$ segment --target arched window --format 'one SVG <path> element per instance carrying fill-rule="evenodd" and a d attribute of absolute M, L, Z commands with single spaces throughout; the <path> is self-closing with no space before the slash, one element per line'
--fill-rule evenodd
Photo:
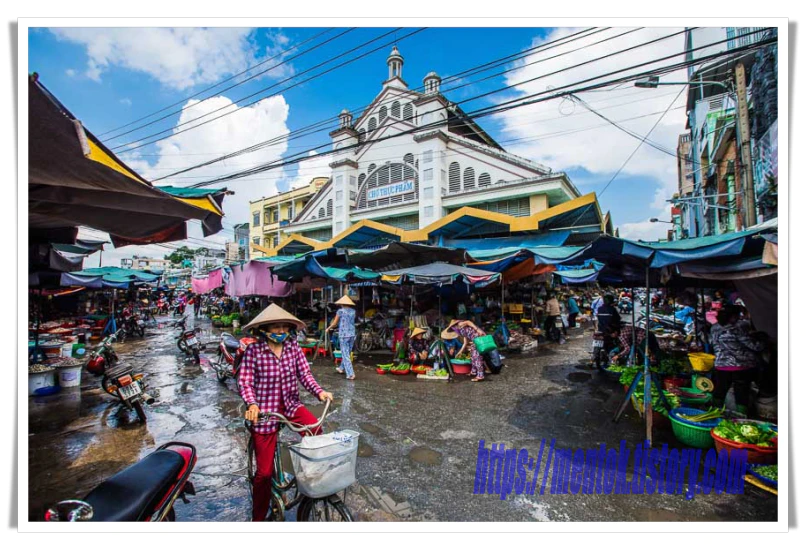
<path fill-rule="evenodd" d="M 403 116 L 404 120 L 412 120 L 414 116 L 413 110 L 413 106 L 411 103 L 407 103 L 403 108 Z"/>
<path fill-rule="evenodd" d="M 385 119 L 387 116 L 387 110 L 386 106 L 381 106 L 379 110 L 379 122 L 382 123 Z"/>
<path fill-rule="evenodd" d="M 323 208 L 319 208 L 318 213 L 318 218 L 324 218 L 325 216 L 325 209 Z"/>
<path fill-rule="evenodd" d="M 358 138 L 359 142 L 363 142 L 365 139 L 366 135 L 366 131 L 364 128 L 360 128 L 359 130 L 359 134 Z"/>
<path fill-rule="evenodd" d="M 449 167 L 449 192 L 453 193 L 461 190 L 460 174 L 461 174 L 460 166 L 458 162 L 452 162 Z"/>
<path fill-rule="evenodd" d="M 491 178 L 489 174 L 487 173 L 482 173 L 479 177 L 478 183 L 480 188 L 481 187 L 485 187 L 491 185 Z"/>
<path fill-rule="evenodd" d="M 396 118 L 400 118 L 401 114 L 400 103 L 399 101 L 394 101 L 391 108 L 391 115 Z"/>
<path fill-rule="evenodd" d="M 412 164 L 414 163 L 414 158 L 413 154 L 409 153 L 404 155 L 403 159 L 405 163 Z"/>
<path fill-rule="evenodd" d="M 358 184 L 359 186 L 363 184 L 363 183 L 366 178 L 366 174 L 363 174 L 363 173 L 359 175 L 358 180 Z"/>
<path fill-rule="evenodd" d="M 376 165 L 374 164 L 370 164 L 368 168 L 367 173 L 369 175 L 376 169 Z"/>
<path fill-rule="evenodd" d="M 474 171 L 472 167 L 467 167 L 464 172 L 463 183 L 463 188 L 467 190 L 467 189 L 471 189 L 475 188 L 475 176 Z"/>
<path fill-rule="evenodd" d="M 403 164 L 391 164 L 391 182 L 398 182 L 403 180 Z"/>
<path fill-rule="evenodd" d="M 414 167 L 408 164 L 399 163 L 386 163 L 367 175 L 364 186 L 358 192 L 357 209 L 381 207 L 416 200 L 418 196 L 419 186 L 418 175 Z M 413 191 L 400 195 L 382 197 L 369 200 L 367 194 L 377 187 L 393 182 L 404 181 L 414 181 L 414 187 Z"/>
<path fill-rule="evenodd" d="M 375 130 L 377 126 L 376 119 L 373 117 L 369 119 L 368 128 L 369 132 L 371 132 Z"/>
<path fill-rule="evenodd" d="M 329 199 L 326 204 L 326 208 L 327 216 L 332 216 L 333 210 L 333 200 Z"/>

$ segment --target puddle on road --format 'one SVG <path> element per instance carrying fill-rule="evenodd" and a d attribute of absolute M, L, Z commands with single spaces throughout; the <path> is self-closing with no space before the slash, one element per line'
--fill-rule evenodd
<path fill-rule="evenodd" d="M 577 383 L 585 382 L 589 381 L 592 377 L 591 373 L 583 372 L 573 372 L 568 374 L 567 378 L 572 382 Z"/>
<path fill-rule="evenodd" d="M 372 424 L 368 423 L 359 423 L 359 428 L 363 431 L 375 435 L 382 433 L 382 430 L 378 427 Z"/>
<path fill-rule="evenodd" d="M 358 489 L 358 494 L 368 500 L 380 512 L 371 512 L 367 520 L 372 521 L 395 520 L 408 520 L 412 518 L 412 509 L 410 504 L 405 498 L 390 492 L 386 492 L 376 487 L 370 486 L 360 486 Z M 378 514 L 385 517 L 373 517 L 374 514 Z"/>
<path fill-rule="evenodd" d="M 369 457 L 374 456 L 375 453 L 373 447 L 359 440 L 358 451 L 358 457 Z"/>
<path fill-rule="evenodd" d="M 419 446 L 413 448 L 409 453 L 409 459 L 414 462 L 429 465 L 440 465 L 442 462 L 442 454 L 426 447 Z"/>
<path fill-rule="evenodd" d="M 440 436 L 443 439 L 473 439 L 476 437 L 476 433 L 465 430 L 446 430 L 441 433 Z"/>
<path fill-rule="evenodd" d="M 191 386 L 189 382 L 183 382 L 180 387 L 179 392 L 183 394 L 185 394 L 192 393 L 194 390 L 192 386 Z"/>

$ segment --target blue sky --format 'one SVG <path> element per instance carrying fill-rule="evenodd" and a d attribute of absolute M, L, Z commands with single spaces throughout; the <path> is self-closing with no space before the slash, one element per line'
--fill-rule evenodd
<path fill-rule="evenodd" d="M 33 29 L 29 36 L 29 71 L 38 71 L 41 81 L 97 136 L 146 177 L 152 179 L 211 158 L 329 118 L 333 121 L 342 108 L 356 109 L 372 101 L 387 76 L 386 59 L 395 39 L 404 60 L 403 76 L 411 88 L 419 87 L 426 73 L 434 70 L 443 78 L 580 30 L 540 28 L 431 28 L 406 38 L 415 28 L 401 29 L 329 64 L 305 73 L 314 66 L 393 29 L 371 28 L 357 29 L 293 60 L 289 58 L 346 30 L 333 29 L 290 52 L 282 53 L 326 30 L 321 28 L 245 29 L 71 29 Z M 608 29 L 549 52 L 535 52 L 529 57 L 443 86 L 449 99 L 458 102 L 466 112 L 597 75 L 683 50 L 682 35 L 670 36 L 680 29 Z M 508 150 L 568 173 L 581 192 L 601 191 L 639 142 L 569 101 L 555 100 L 479 120 L 479 124 Z M 662 202 L 675 191 L 675 159 L 644 145 L 599 200 L 603 210 L 610 210 L 623 235 L 650 238 L 659 236 L 666 227 L 646 222 L 651 215 L 668 220 L 668 207 Z M 685 93 L 676 98 L 677 88 L 639 90 L 629 84 L 581 95 L 584 100 L 612 118 L 643 135 L 653 126 L 667 107 L 673 105 L 652 134 L 652 139 L 673 150 L 685 123 L 683 104 Z M 225 199 L 226 227 L 248 220 L 247 200 L 270 194 L 309 179 L 326 166 L 327 158 L 226 184 L 237 194 Z M 185 185 L 328 144 L 327 128 L 313 135 L 278 143 L 273 147 L 161 183 Z M 175 126 L 218 107 L 230 111 L 241 98 L 275 85 L 251 99 L 259 103 L 207 125 L 173 136 Z M 159 116 L 184 108 L 183 112 L 130 134 L 111 140 L 118 132 L 104 133 L 173 104 L 179 103 Z M 191 99 L 187 99 L 213 84 L 276 55 L 280 56 L 251 71 L 248 75 L 286 61 L 268 73 L 222 93 L 223 88 L 244 79 L 245 75 Z M 661 36 L 669 39 L 572 70 L 570 66 Z M 379 46 L 383 47 L 361 59 L 288 90 L 282 89 Z M 113 149 L 164 129 L 163 141 L 133 150 Z M 511 90 L 471 101 L 467 99 L 511 84 Z M 226 233 L 216 237 L 220 243 L 233 236 Z M 121 250 L 120 257 L 132 254 L 131 248 Z M 209 96 L 213 98 L 194 106 L 196 100 Z"/>

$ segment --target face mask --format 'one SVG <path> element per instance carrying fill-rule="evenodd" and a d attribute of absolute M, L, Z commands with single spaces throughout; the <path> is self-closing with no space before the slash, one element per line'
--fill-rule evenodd
<path fill-rule="evenodd" d="M 287 339 L 289 335 L 286 331 L 282 333 L 268 333 L 267 338 L 272 342 L 277 344 L 281 344 Z"/>

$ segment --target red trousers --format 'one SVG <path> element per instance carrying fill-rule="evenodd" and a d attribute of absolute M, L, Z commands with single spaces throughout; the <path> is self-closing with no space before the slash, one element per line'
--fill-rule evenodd
<path fill-rule="evenodd" d="M 268 434 L 252 433 L 254 442 L 256 465 L 256 472 L 253 482 L 253 508 L 252 521 L 264 521 L 269 511 L 271 503 L 272 486 L 271 481 L 274 469 L 274 460 L 279 430 Z M 314 424 L 319 420 L 302 405 L 293 416 L 288 416 L 289 420 L 298 424 L 309 425 Z M 312 431 L 313 435 L 319 435 L 322 431 L 320 427 Z"/>

